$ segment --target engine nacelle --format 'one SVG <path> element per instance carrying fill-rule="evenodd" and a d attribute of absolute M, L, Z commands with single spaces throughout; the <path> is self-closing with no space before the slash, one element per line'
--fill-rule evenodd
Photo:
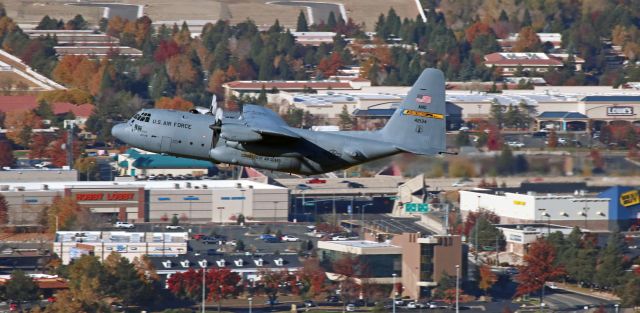
<path fill-rule="evenodd" d="M 262 136 L 258 133 L 243 125 L 235 124 L 223 124 L 222 129 L 221 138 L 231 141 L 242 142 L 251 142 L 258 141 L 262 140 Z"/>

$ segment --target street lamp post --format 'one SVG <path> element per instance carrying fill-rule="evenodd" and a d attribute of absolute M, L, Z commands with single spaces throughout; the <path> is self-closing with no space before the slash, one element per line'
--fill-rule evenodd
<path fill-rule="evenodd" d="M 217 207 L 217 208 L 219 212 L 219 219 L 221 226 L 223 225 L 222 216 L 222 212 L 224 209 L 224 207 Z"/>
<path fill-rule="evenodd" d="M 364 240 L 364 212 L 366 207 L 368 206 L 372 206 L 374 204 L 372 203 L 367 203 L 369 204 L 364 204 L 361 209 L 361 224 L 360 226 L 361 230 L 360 230 L 362 234 L 362 240 Z"/>
<path fill-rule="evenodd" d="M 456 304 L 455 309 L 456 307 L 456 313 L 459 313 L 459 284 L 460 278 L 459 280 L 460 272 L 460 265 L 456 265 L 456 296 L 455 294 L 456 300 Z"/>
<path fill-rule="evenodd" d="M 618 313 L 619 311 L 619 304 L 615 303 L 617 304 L 614 304 L 615 309 L 615 313 Z"/>
<path fill-rule="evenodd" d="M 206 290 L 205 279 L 206 265 L 203 264 L 202 267 L 202 303 L 201 312 L 204 313 L 205 313 L 205 304 Z"/>
<path fill-rule="evenodd" d="M 392 312 L 395 313 L 396 313 L 396 300 L 397 296 L 396 281 L 397 274 L 395 273 L 392 274 L 393 280 L 393 286 L 392 284 L 393 291 L 392 308 Z"/>
<path fill-rule="evenodd" d="M 252 313 L 252 299 L 253 301 L 252 297 L 250 297 L 248 298 L 249 306 L 249 313 Z"/>

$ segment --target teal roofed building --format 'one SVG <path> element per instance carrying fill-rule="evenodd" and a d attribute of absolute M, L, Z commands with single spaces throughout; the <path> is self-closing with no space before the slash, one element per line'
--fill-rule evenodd
<path fill-rule="evenodd" d="M 217 174 L 218 170 L 216 166 L 210 161 L 191 159 L 145 152 L 137 149 L 130 148 L 122 154 L 118 155 L 118 166 L 120 170 L 120 175 L 128 176 L 132 176 L 170 175 L 175 176 L 182 175 L 205 176 L 211 176 Z"/>

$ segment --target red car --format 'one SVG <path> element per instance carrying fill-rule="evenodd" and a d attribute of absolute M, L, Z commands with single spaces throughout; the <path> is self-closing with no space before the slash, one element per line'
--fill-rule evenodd
<path fill-rule="evenodd" d="M 309 180 L 308 179 L 307 183 L 312 184 L 322 184 L 326 183 L 326 180 L 318 178 L 313 178 Z"/>
<path fill-rule="evenodd" d="M 206 235 L 202 234 L 193 234 L 192 237 L 192 239 L 197 240 L 203 239 L 202 238 Z"/>

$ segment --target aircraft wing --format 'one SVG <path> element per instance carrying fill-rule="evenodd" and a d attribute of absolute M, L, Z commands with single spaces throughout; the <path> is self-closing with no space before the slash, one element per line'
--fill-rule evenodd
<path fill-rule="evenodd" d="M 242 117 L 252 131 L 268 136 L 285 137 L 295 139 L 300 138 L 300 136 L 294 132 L 288 129 L 288 125 L 273 111 L 261 106 L 245 104 L 243 107 Z"/>

